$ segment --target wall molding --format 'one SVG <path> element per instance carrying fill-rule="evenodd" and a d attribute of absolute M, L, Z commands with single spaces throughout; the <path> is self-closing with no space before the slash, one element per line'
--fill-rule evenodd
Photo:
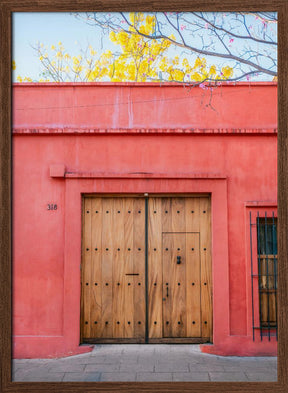
<path fill-rule="evenodd" d="M 173 134 L 177 135 L 198 134 L 196 135 L 226 134 L 238 135 L 241 134 L 249 135 L 253 134 L 268 134 L 277 135 L 277 128 L 263 128 L 259 129 L 255 128 L 216 128 L 210 129 L 188 128 L 133 128 L 134 129 L 126 128 L 84 128 L 62 127 L 54 128 L 12 128 L 12 135 L 73 135 L 77 134 L 94 135 L 116 134 L 119 135 L 123 134 L 136 135 L 142 135 L 165 134 L 169 135 Z"/>

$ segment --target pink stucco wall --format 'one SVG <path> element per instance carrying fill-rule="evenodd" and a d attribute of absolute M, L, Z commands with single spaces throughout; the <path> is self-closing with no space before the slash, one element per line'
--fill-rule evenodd
<path fill-rule="evenodd" d="M 265 338 L 261 343 L 258 335 L 252 341 L 252 329 L 249 226 L 248 215 L 250 209 L 277 211 L 277 87 L 275 83 L 225 85 L 211 91 L 197 87 L 190 89 L 175 85 L 161 85 L 124 84 L 15 84 L 13 88 L 13 341 L 15 357 L 49 357 L 73 354 L 89 350 L 88 346 L 79 346 L 80 318 L 81 210 L 81 195 L 85 193 L 211 193 L 212 209 L 213 319 L 213 345 L 202 346 L 202 351 L 221 354 L 255 355 L 276 354 L 277 344 L 274 337 L 270 342 Z M 57 210 L 46 210 L 49 203 L 57 204 Z"/>

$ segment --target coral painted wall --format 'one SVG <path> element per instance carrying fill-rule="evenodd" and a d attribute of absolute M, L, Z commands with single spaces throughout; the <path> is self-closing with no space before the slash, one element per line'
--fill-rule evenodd
<path fill-rule="evenodd" d="M 14 357 L 54 357 L 90 351 L 90 346 L 80 346 L 81 195 L 85 193 L 210 193 L 212 205 L 213 339 L 212 345 L 202 345 L 202 351 L 219 354 L 252 355 L 276 354 L 277 346 L 275 339 L 252 339 L 251 284 L 249 231 L 248 212 L 257 209 L 277 212 L 277 87 L 275 83 L 223 85 L 210 92 L 197 87 L 189 89 L 178 85 L 140 84 L 122 83 L 80 84 L 14 84 L 13 89 L 13 334 Z M 48 204 L 54 206 L 48 211 Z"/>

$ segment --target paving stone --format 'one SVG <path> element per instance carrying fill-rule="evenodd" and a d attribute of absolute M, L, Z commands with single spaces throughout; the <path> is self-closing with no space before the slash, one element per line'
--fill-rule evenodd
<path fill-rule="evenodd" d="M 123 354 L 127 353 L 131 354 L 132 353 L 150 353 L 148 354 L 154 353 L 155 349 L 155 346 L 151 344 L 135 344 L 133 345 L 126 345 L 124 349 Z"/>
<path fill-rule="evenodd" d="M 41 369 L 45 369 L 51 366 L 51 363 L 41 363 L 35 362 L 34 364 L 30 363 L 24 364 L 26 363 L 19 364 L 16 366 L 20 369 L 24 369 L 25 368 L 29 369 L 36 368 Z"/>
<path fill-rule="evenodd" d="M 13 381 L 18 382 L 58 382 L 63 380 L 64 374 L 65 373 L 49 373 L 48 371 L 45 373 L 42 372 L 40 373 L 33 370 L 33 371 L 23 373 L 25 372 L 17 373 L 16 371 Z"/>
<path fill-rule="evenodd" d="M 161 345 L 156 345 L 155 348 L 155 354 L 160 353 L 162 354 L 163 353 L 167 355 L 167 354 L 171 352 L 175 352 L 175 349 L 173 345 L 165 344 L 159 344 Z"/>
<path fill-rule="evenodd" d="M 120 364 L 89 364 L 84 368 L 84 372 L 96 372 L 111 373 L 119 371 Z"/>
<path fill-rule="evenodd" d="M 116 354 L 120 354 L 124 351 L 126 346 L 124 345 L 104 345 L 100 347 L 95 349 L 91 352 L 91 356 L 94 356 L 100 353 L 103 355 L 108 354 L 110 355 L 111 353 Z"/>
<path fill-rule="evenodd" d="M 139 353 L 136 353 L 128 354 L 127 353 L 122 355 L 121 356 L 118 360 L 121 363 L 125 363 L 134 364 L 138 362 L 139 357 Z M 151 360 L 151 355 L 150 358 Z"/>
<path fill-rule="evenodd" d="M 229 366 L 223 365 L 225 366 L 222 366 L 224 371 L 227 372 L 238 372 L 239 370 L 243 372 L 244 372 L 244 369 L 239 366 L 235 365 L 227 365 Z"/>
<path fill-rule="evenodd" d="M 136 373 L 132 372 L 116 372 L 110 373 L 104 372 L 102 373 L 101 374 L 100 381 L 102 382 L 106 381 L 125 382 L 136 381 Z"/>
<path fill-rule="evenodd" d="M 63 364 L 59 365 L 54 365 L 49 367 L 48 369 L 49 373 L 55 373 L 60 372 L 66 373 L 78 372 L 76 373 L 82 372 L 84 371 L 85 365 L 81 364 L 68 364 L 64 365 Z"/>
<path fill-rule="evenodd" d="M 15 359 L 12 361 L 16 363 L 15 364 L 25 363 L 26 364 L 35 364 L 33 363 L 42 364 L 52 362 L 53 362 L 58 359 L 52 358 L 54 359 Z"/>
<path fill-rule="evenodd" d="M 89 382 L 100 381 L 100 379 L 101 373 L 90 372 L 86 373 L 82 373 L 72 372 L 70 373 L 68 372 L 64 374 L 63 383 L 64 381 L 69 382 L 67 381 L 75 382 L 79 382 L 84 381 Z"/>
<path fill-rule="evenodd" d="M 36 375 L 36 376 L 40 375 L 44 375 L 45 376 L 49 372 L 47 367 L 42 365 L 38 366 L 33 365 L 27 365 L 29 366 L 18 368 L 16 371 L 12 370 L 12 380 L 22 380 L 24 381 L 27 376 Z"/>
<path fill-rule="evenodd" d="M 199 364 L 203 364 L 205 362 L 200 359 L 193 357 L 193 355 L 189 354 L 178 354 L 177 351 L 174 355 L 173 353 L 168 356 L 155 356 L 155 359 L 160 362 L 164 360 L 164 361 L 179 362 L 183 362 Z"/>
<path fill-rule="evenodd" d="M 82 359 L 80 364 L 87 364 L 85 365 L 92 364 L 114 364 L 119 364 L 121 361 L 121 357 L 111 356 L 106 355 L 104 356 L 98 356 L 100 357 L 95 356 L 92 358 L 87 359 L 86 361 L 83 360 Z"/>
<path fill-rule="evenodd" d="M 277 356 L 267 356 L 263 357 L 252 357 L 250 358 L 256 361 L 260 360 L 261 361 L 265 361 L 263 362 L 268 361 L 266 362 L 272 361 L 276 361 L 277 363 Z"/>
<path fill-rule="evenodd" d="M 30 362 L 24 363 L 26 362 L 15 364 L 13 361 L 12 367 L 16 367 L 19 369 L 35 369 L 33 368 L 44 369 L 48 368 L 54 363 L 43 362 L 33 361 L 35 362 Z"/>
<path fill-rule="evenodd" d="M 244 363 L 239 366 L 243 369 L 247 369 L 247 371 L 252 370 L 269 370 L 273 368 L 273 369 L 277 369 L 277 365 L 261 363 L 260 362 L 256 364 L 254 364 Z"/>
<path fill-rule="evenodd" d="M 155 352 L 155 344 L 144 344 L 140 346 L 139 351 L 141 353 L 146 353 L 144 352 L 153 353 Z M 129 350 L 129 347 L 128 348 Z"/>
<path fill-rule="evenodd" d="M 183 372 L 188 372 L 190 371 L 189 366 L 187 362 L 167 362 L 163 360 L 163 362 L 159 362 L 155 363 L 155 372 L 178 372 L 176 371 Z"/>
<path fill-rule="evenodd" d="M 178 381 L 176 382 L 183 381 L 200 381 L 198 382 L 205 381 L 210 381 L 208 372 L 198 372 L 196 373 L 173 373 L 172 375 L 173 381 Z"/>
<path fill-rule="evenodd" d="M 149 368 L 149 365 L 153 364 L 154 367 L 156 363 L 156 361 L 154 357 L 145 357 L 139 356 L 137 363 L 140 365 L 143 365 L 144 367 L 148 366 Z"/>
<path fill-rule="evenodd" d="M 136 364 L 138 364 L 139 360 L 139 359 L 138 355 L 137 357 L 130 357 L 132 358 L 128 357 L 122 358 L 117 362 L 120 364 L 126 364 L 132 366 Z"/>
<path fill-rule="evenodd" d="M 104 346 L 104 347 L 99 349 L 96 351 L 91 352 L 91 357 L 97 356 L 99 355 L 104 356 L 108 355 L 109 356 L 114 355 L 112 356 L 117 356 L 121 355 L 124 351 L 125 350 L 124 345 L 122 347 L 117 345 L 116 344 L 114 348 L 113 345 L 107 345 L 109 346 Z"/>
<path fill-rule="evenodd" d="M 52 363 L 55 364 L 63 365 L 68 364 L 83 364 L 89 362 L 92 358 L 92 360 L 94 359 L 89 356 L 83 357 L 85 356 L 82 356 L 78 358 L 76 357 L 70 358 L 58 359 L 54 362 Z"/>
<path fill-rule="evenodd" d="M 265 358 L 253 357 L 241 357 L 243 358 L 238 358 L 238 361 L 241 363 L 258 364 L 266 364 L 266 365 L 270 363 L 271 364 L 277 364 L 277 359 L 269 357 Z"/>
<path fill-rule="evenodd" d="M 106 349 L 108 350 L 103 350 L 96 352 L 91 355 L 91 358 L 98 357 L 112 356 L 121 357 L 124 351 L 124 349 L 120 350 L 122 351 L 116 350 L 114 351 L 110 349 Z"/>
<path fill-rule="evenodd" d="M 238 364 L 237 361 L 233 360 L 229 360 L 224 358 L 202 358 L 202 362 L 209 366 L 218 365 L 219 367 L 219 365 L 223 366 L 228 365 L 234 364 L 232 365 Z"/>
<path fill-rule="evenodd" d="M 277 357 L 224 357 L 201 353 L 199 345 L 171 345 L 167 344 L 155 345 L 132 344 L 128 345 L 106 345 L 95 345 L 92 352 L 58 359 L 14 359 L 13 364 L 13 380 L 24 381 L 57 381 L 68 378 L 72 381 L 100 380 L 100 373 L 107 375 L 108 380 L 114 380 L 112 375 L 119 375 L 119 381 L 128 381 L 132 378 L 145 378 L 136 380 L 159 381 L 163 380 L 167 381 L 178 380 L 188 381 L 194 378 L 210 378 L 216 381 L 240 381 L 244 380 L 255 381 L 277 381 Z"/>
<path fill-rule="evenodd" d="M 274 373 L 270 372 L 264 372 L 266 373 L 261 372 L 257 373 L 258 372 L 254 372 L 250 371 L 252 372 L 245 372 L 245 373 L 247 377 L 248 381 L 252 382 L 269 382 L 269 381 L 273 382 L 277 381 L 277 372 Z"/>
<path fill-rule="evenodd" d="M 233 381 L 237 382 L 244 381 L 248 381 L 248 379 L 246 375 L 242 372 L 238 371 L 240 372 L 209 372 L 209 376 L 211 381 L 223 382 L 228 381 Z"/>
<path fill-rule="evenodd" d="M 142 372 L 140 371 L 147 372 L 153 372 L 154 370 L 155 365 L 154 365 L 153 361 L 150 361 L 150 363 L 145 362 L 138 363 L 134 363 L 136 364 L 132 365 L 129 363 L 121 363 L 119 369 L 120 372 L 133 370 L 133 372 Z"/>
<path fill-rule="evenodd" d="M 139 372 L 136 376 L 136 381 L 143 381 L 141 382 L 148 381 L 155 382 L 172 381 L 172 373 L 166 373 L 162 372 L 156 373 L 158 372 L 153 373 L 149 373 Z"/>
<path fill-rule="evenodd" d="M 189 363 L 189 368 L 190 372 L 210 372 L 208 371 L 215 372 L 219 372 L 224 371 L 224 366 L 215 364 L 209 365 L 211 364 L 201 364 Z"/>

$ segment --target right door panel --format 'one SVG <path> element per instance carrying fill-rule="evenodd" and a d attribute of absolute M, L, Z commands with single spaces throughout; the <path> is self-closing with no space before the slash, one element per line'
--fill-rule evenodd
<path fill-rule="evenodd" d="M 210 197 L 151 197 L 149 201 L 149 224 L 148 231 L 149 237 L 148 254 L 149 258 L 148 273 L 148 307 L 149 339 L 178 339 L 193 338 L 203 342 L 212 341 L 212 288 L 211 276 Z"/>
<path fill-rule="evenodd" d="M 201 337 L 200 304 L 200 269 L 199 246 L 199 233 L 163 233 L 162 237 L 163 239 L 163 264 L 163 337 Z"/>

